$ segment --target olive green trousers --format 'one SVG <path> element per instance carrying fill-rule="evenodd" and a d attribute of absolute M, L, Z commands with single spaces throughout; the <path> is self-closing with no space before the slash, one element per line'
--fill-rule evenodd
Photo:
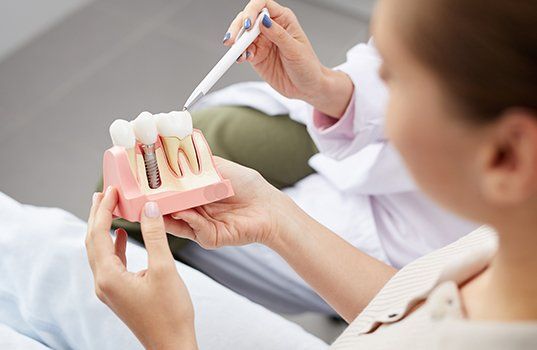
<path fill-rule="evenodd" d="M 201 130 L 210 146 L 213 154 L 257 170 L 268 181 L 277 188 L 282 188 L 290 186 L 313 172 L 308 163 L 308 159 L 318 151 L 307 131 L 305 126 L 290 119 L 288 115 L 274 116 L 269 116 L 259 111 L 246 107 L 229 106 L 231 107 L 218 107 L 197 111 L 192 114 L 194 127 Z M 121 227 L 126 229 L 130 236 L 143 244 L 139 224 L 119 219 L 114 221 L 114 228 Z M 168 236 L 170 246 L 174 255 L 185 244 L 185 240 L 172 236 Z M 98 189 L 102 191 L 102 178 Z"/>

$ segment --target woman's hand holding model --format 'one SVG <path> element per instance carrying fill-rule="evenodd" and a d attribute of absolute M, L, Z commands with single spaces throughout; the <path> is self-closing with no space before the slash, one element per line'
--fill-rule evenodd
<path fill-rule="evenodd" d="M 341 118 L 352 96 L 353 90 L 353 84 L 351 80 L 345 73 L 332 70 L 322 65 L 315 53 L 312 46 L 293 12 L 271 0 L 252 0 L 237 16 L 229 28 L 224 40 L 224 45 L 232 45 L 242 27 L 251 28 L 262 9 L 266 7 L 269 11 L 271 18 L 265 16 L 260 26 L 261 34 L 239 59 L 239 62 L 249 61 L 256 72 L 275 89 L 286 97 L 304 100 L 320 111 L 335 118 Z"/>
<path fill-rule="evenodd" d="M 141 226 L 148 257 L 148 269 L 134 273 L 126 270 L 126 253 L 127 233 L 122 229 L 117 230 L 115 243 L 109 233 L 113 217 L 112 213 L 117 204 L 118 197 L 115 189 L 110 187 L 103 194 L 96 193 L 93 198 L 93 202 L 88 222 L 88 230 L 86 240 L 86 247 L 89 261 L 94 277 L 96 293 L 100 300 L 113 310 L 132 331 L 147 349 L 196 349 L 196 342 L 194 328 L 194 312 L 188 291 L 177 272 L 175 263 L 167 241 L 163 220 L 156 203 L 148 202 L 142 215 Z"/>

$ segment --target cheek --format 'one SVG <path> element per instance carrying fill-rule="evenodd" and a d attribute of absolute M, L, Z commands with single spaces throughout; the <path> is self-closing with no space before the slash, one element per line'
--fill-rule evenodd
<path fill-rule="evenodd" d="M 413 103 L 411 99 L 393 94 L 388 107 L 387 122 L 388 137 L 400 153 L 406 165 L 420 188 L 434 199 L 446 206 L 452 208 L 457 200 L 454 195 L 458 189 L 463 187 L 462 172 L 459 171 L 463 162 L 461 154 L 463 147 L 457 142 L 458 138 L 453 130 L 443 120 L 438 111 L 434 107 L 425 103 Z"/>
<path fill-rule="evenodd" d="M 412 103 L 406 98 L 399 98 L 394 94 L 389 103 L 387 115 L 387 125 L 388 137 L 401 154 L 407 166 L 413 175 L 418 179 L 435 176 L 430 169 L 424 171 L 436 156 L 434 149 L 438 147 L 436 138 L 430 137 L 432 133 L 435 133 L 431 122 L 423 112 L 423 108 L 415 108 L 416 104 Z"/>

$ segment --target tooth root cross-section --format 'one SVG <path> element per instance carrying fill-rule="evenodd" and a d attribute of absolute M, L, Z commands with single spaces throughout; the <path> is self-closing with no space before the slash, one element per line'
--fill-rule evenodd
<path fill-rule="evenodd" d="M 172 169 L 178 176 L 182 176 L 183 174 L 181 167 L 189 166 L 193 173 L 200 173 L 200 166 L 196 152 L 196 149 L 193 142 L 192 135 L 190 135 L 181 140 L 176 137 L 162 137 L 162 142 L 164 146 L 168 160 L 169 164 Z M 188 159 L 188 164 L 179 164 L 179 158 L 178 156 L 179 152 L 183 152 L 186 156 L 187 161 Z"/>

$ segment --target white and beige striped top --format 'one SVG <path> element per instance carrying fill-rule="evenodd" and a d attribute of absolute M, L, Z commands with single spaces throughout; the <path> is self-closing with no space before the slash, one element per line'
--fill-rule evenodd
<path fill-rule="evenodd" d="M 464 318 L 458 287 L 462 282 L 479 273 L 489 264 L 497 249 L 497 237 L 493 229 L 482 227 L 448 246 L 425 256 L 406 266 L 394 276 L 334 343 L 331 348 L 335 350 L 352 349 L 378 350 L 383 349 L 410 349 L 414 350 L 447 349 L 467 350 L 482 349 L 537 349 L 537 322 L 509 323 L 470 321 Z M 421 306 L 414 308 L 423 302 Z"/>

